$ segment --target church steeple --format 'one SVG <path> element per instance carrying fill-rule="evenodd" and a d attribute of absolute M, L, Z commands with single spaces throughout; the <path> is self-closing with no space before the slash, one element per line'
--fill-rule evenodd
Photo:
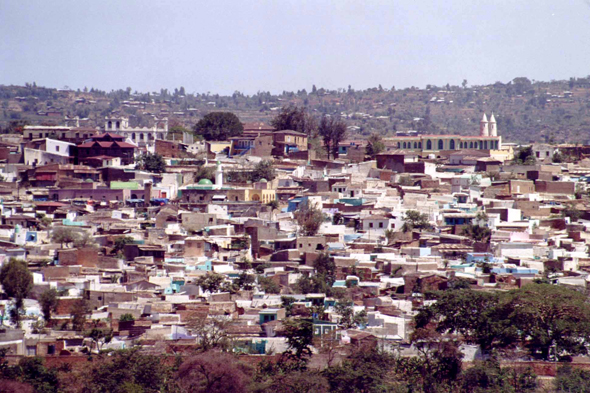
<path fill-rule="evenodd" d="M 485 137 L 489 136 L 489 132 L 488 121 L 486 114 L 484 112 L 483 117 L 480 123 L 480 136 Z"/>
<path fill-rule="evenodd" d="M 489 122 L 489 130 L 490 136 L 496 137 L 497 135 L 497 126 L 495 118 L 493 112 L 492 113 Z"/>

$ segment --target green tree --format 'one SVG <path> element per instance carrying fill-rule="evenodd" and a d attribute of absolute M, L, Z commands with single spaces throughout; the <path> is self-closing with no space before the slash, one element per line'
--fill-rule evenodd
<path fill-rule="evenodd" d="M 376 158 L 376 155 L 384 151 L 386 147 L 382 139 L 381 135 L 376 133 L 372 133 L 367 140 L 368 143 L 366 147 L 366 153 L 372 160 Z"/>
<path fill-rule="evenodd" d="M 70 313 L 71 313 L 73 330 L 78 331 L 83 331 L 84 327 L 87 317 L 91 310 L 88 303 L 85 299 L 77 299 L 72 305 Z"/>
<path fill-rule="evenodd" d="M 43 315 L 45 321 L 49 322 L 51 317 L 51 313 L 57 309 L 58 301 L 58 293 L 53 287 L 44 291 L 39 297 L 39 301 Z"/>
<path fill-rule="evenodd" d="M 562 217 L 569 217 L 571 221 L 571 222 L 575 222 L 579 220 L 582 216 L 584 214 L 572 203 L 567 203 L 561 213 Z"/>
<path fill-rule="evenodd" d="M 489 243 L 492 233 L 490 229 L 486 227 L 475 224 L 469 224 L 464 226 L 461 233 L 463 235 L 471 238 L 477 242 L 482 242 Z"/>
<path fill-rule="evenodd" d="M 431 229 L 432 227 L 428 219 L 428 215 L 415 210 L 407 210 L 403 218 L 404 223 L 402 227 L 402 232 L 407 232 L 411 231 L 415 229 L 424 230 Z"/>
<path fill-rule="evenodd" d="M 119 321 L 122 322 L 135 321 L 135 319 L 133 315 L 129 313 L 125 313 L 120 316 Z"/>
<path fill-rule="evenodd" d="M 315 236 L 319 230 L 321 225 L 324 220 L 324 215 L 321 210 L 313 205 L 311 205 L 309 201 L 305 201 L 300 203 L 297 210 L 294 214 L 296 222 L 299 226 L 299 229 L 302 236 Z"/>
<path fill-rule="evenodd" d="M 279 207 L 279 202 L 276 200 L 272 200 L 267 204 L 273 211 L 278 209 Z"/>
<path fill-rule="evenodd" d="M 2 285 L 4 291 L 8 297 L 14 298 L 13 307 L 11 311 L 11 320 L 18 326 L 20 326 L 20 314 L 24 307 L 24 300 L 33 288 L 33 278 L 25 261 L 10 258 L 9 262 L 3 264 L 0 270 L 0 282 Z"/>
<path fill-rule="evenodd" d="M 280 286 L 273 280 L 271 278 L 260 275 L 258 275 L 257 280 L 258 280 L 258 284 L 262 290 L 266 293 L 272 294 L 276 294 L 280 293 Z"/>
<path fill-rule="evenodd" d="M 329 286 L 333 285 L 333 284 L 336 279 L 336 266 L 333 258 L 327 253 L 322 253 L 314 260 L 313 265 L 316 271 L 316 273 L 320 278 L 321 280 L 326 282 Z"/>
<path fill-rule="evenodd" d="M 138 170 L 145 170 L 154 173 L 162 173 L 166 171 L 166 163 L 162 155 L 155 153 L 150 153 L 148 152 L 137 157 L 136 162 L 135 168 Z"/>
<path fill-rule="evenodd" d="M 338 393 L 370 393 L 393 392 L 416 392 L 419 390 L 396 390 L 395 384 L 390 382 L 394 360 L 392 356 L 373 348 L 362 347 L 358 350 L 355 350 L 353 354 L 338 365 L 326 368 L 321 374 L 327 378 L 330 388 L 329 392 Z"/>
<path fill-rule="evenodd" d="M 298 368 L 305 368 L 308 361 L 312 354 L 313 340 L 313 324 L 311 320 L 305 319 L 289 319 L 284 321 L 284 333 L 289 348 L 283 353 L 286 357 L 297 362 L 298 364 Z"/>
<path fill-rule="evenodd" d="M 231 349 L 231 343 L 226 331 L 229 325 L 229 321 L 225 317 L 221 316 L 208 317 L 198 314 L 189 315 L 186 326 L 196 338 L 200 351 L 204 352 L 215 349 L 227 351 Z"/>
<path fill-rule="evenodd" d="M 317 129 L 317 122 L 315 118 L 308 114 L 304 107 L 299 108 L 299 107 L 293 105 L 281 107 L 281 111 L 272 119 L 270 123 L 277 131 L 290 130 L 301 132 L 306 134 L 311 137 L 315 136 Z"/>
<path fill-rule="evenodd" d="M 331 116 L 323 116 L 318 127 L 318 132 L 323 141 L 323 144 L 329 159 L 332 157 L 337 157 L 338 153 L 339 143 L 346 138 L 347 128 L 346 124 L 341 120 Z"/>
<path fill-rule="evenodd" d="M 579 292 L 565 287 L 547 284 L 529 284 L 520 289 L 511 291 L 507 295 L 507 304 L 511 312 L 510 320 L 518 330 L 521 341 L 533 356 L 545 360 L 559 360 L 568 359 L 572 356 L 588 354 L 587 344 L 590 340 L 590 306 L 587 301 L 587 296 Z"/>
<path fill-rule="evenodd" d="M 348 300 L 349 301 L 340 301 L 336 304 L 335 309 L 336 313 L 340 315 L 341 317 L 339 324 L 343 329 L 349 329 L 359 327 L 367 323 L 367 314 L 364 310 L 355 314 L 353 306 L 354 305 L 352 301 Z"/>
<path fill-rule="evenodd" d="M 194 127 L 195 134 L 200 135 L 207 141 L 224 141 L 236 136 L 240 136 L 243 132 L 243 125 L 235 114 L 228 112 L 211 112 L 203 117 Z"/>
<path fill-rule="evenodd" d="M 557 374 L 554 380 L 555 393 L 590 393 L 590 384 L 587 382 L 590 381 L 590 371 L 571 367 L 570 365 L 560 367 L 557 371 Z"/>
<path fill-rule="evenodd" d="M 215 181 L 215 169 L 216 168 L 212 167 L 199 166 L 195 173 L 194 171 L 193 178 L 193 182 L 197 182 L 202 179 L 207 179 L 213 182 Z"/>
<path fill-rule="evenodd" d="M 85 373 L 85 384 L 82 390 L 83 393 L 99 393 L 106 392 L 129 393 L 155 393 L 169 391 L 166 387 L 173 378 L 173 369 L 159 356 L 143 354 L 138 349 L 128 349 L 113 352 L 106 355 L 99 355 L 95 357 L 91 366 Z"/>
<path fill-rule="evenodd" d="M 270 181 L 274 180 L 276 176 L 275 168 L 274 167 L 272 161 L 268 160 L 263 160 L 256 164 L 253 171 L 252 170 L 251 179 L 253 182 L 257 182 L 263 179 Z"/>
<path fill-rule="evenodd" d="M 130 244 L 134 242 L 133 238 L 129 236 L 118 236 L 114 241 L 114 246 L 112 252 L 114 254 L 116 254 L 122 252 L 126 244 Z"/>
<path fill-rule="evenodd" d="M 96 242 L 94 238 L 90 233 L 85 231 L 82 235 L 78 235 L 76 239 L 74 241 L 74 247 L 77 248 L 97 248 L 97 246 Z"/>
<path fill-rule="evenodd" d="M 537 377 L 529 367 L 521 371 L 515 367 L 501 367 L 499 362 L 493 358 L 482 362 L 477 362 L 471 367 L 464 371 L 462 378 L 462 388 L 461 392 L 468 393 L 492 392 L 503 393 L 534 393 L 537 389 Z"/>
<path fill-rule="evenodd" d="M 523 147 L 518 150 L 515 155 L 514 161 L 516 164 L 527 165 L 535 165 L 536 163 L 536 159 L 531 145 L 527 147 Z"/>
<path fill-rule="evenodd" d="M 256 281 L 256 277 L 254 275 L 248 274 L 244 271 L 243 270 L 235 281 L 239 288 L 241 289 L 248 290 L 252 290 Z"/>
<path fill-rule="evenodd" d="M 72 228 L 66 227 L 57 227 L 53 229 L 51 237 L 52 242 L 60 244 L 63 249 L 64 244 L 67 245 L 74 242 L 78 239 L 78 235 Z"/>
<path fill-rule="evenodd" d="M 55 393 L 59 392 L 59 382 L 57 370 L 53 368 L 49 368 L 45 367 L 43 358 L 37 357 L 25 357 L 20 360 L 18 366 L 19 368 L 20 380 L 31 385 L 37 393 Z"/>
<path fill-rule="evenodd" d="M 203 291 L 208 291 L 212 293 L 217 292 L 220 288 L 222 284 L 225 279 L 224 275 L 216 273 L 209 273 L 197 278 L 195 283 L 202 288 Z"/>
<path fill-rule="evenodd" d="M 98 352 L 100 352 L 105 344 L 108 344 L 112 340 L 113 336 L 113 331 L 110 329 L 104 329 L 95 327 L 85 335 L 90 338 L 96 347 Z"/>
<path fill-rule="evenodd" d="M 436 325 L 436 331 L 442 334 L 457 333 L 466 343 L 478 345 L 483 353 L 488 353 L 493 349 L 506 348 L 516 343 L 518 337 L 513 323 L 509 317 L 509 313 L 504 300 L 499 293 L 474 291 L 469 289 L 455 289 L 430 294 L 436 301 L 433 305 L 423 308 L 415 318 L 417 331 L 427 328 L 433 321 Z"/>

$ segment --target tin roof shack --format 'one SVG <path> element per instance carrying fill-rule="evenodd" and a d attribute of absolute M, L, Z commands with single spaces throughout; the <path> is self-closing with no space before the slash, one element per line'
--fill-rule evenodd
<path fill-rule="evenodd" d="M 126 244 L 123 251 L 124 256 L 127 261 L 132 261 L 139 257 L 149 257 L 153 258 L 154 263 L 160 264 L 164 262 L 165 255 L 165 251 L 164 247 L 155 245 Z"/>

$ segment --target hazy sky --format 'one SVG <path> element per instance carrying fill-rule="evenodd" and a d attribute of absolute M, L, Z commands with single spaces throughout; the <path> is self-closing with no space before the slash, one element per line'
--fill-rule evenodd
<path fill-rule="evenodd" d="M 590 0 L 405 0 L 369 1 L 277 0 L 273 1 L 243 0 L 227 1 L 83 0 L 61 1 L 0 0 L 0 84 L 22 84 L 35 81 L 38 85 L 75 88 L 94 87 L 106 90 L 130 87 L 141 92 L 184 86 L 187 92 L 230 94 L 237 90 L 250 94 L 260 90 L 275 92 L 310 89 L 312 85 L 333 89 L 350 85 L 354 88 L 424 86 L 428 84 L 460 84 L 464 78 L 471 84 L 506 82 L 521 75 L 538 80 L 566 79 L 572 76 L 584 77 L 590 74 Z"/>

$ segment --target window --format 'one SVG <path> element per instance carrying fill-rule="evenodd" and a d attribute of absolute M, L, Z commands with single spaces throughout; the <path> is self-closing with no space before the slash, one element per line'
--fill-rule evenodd
<path fill-rule="evenodd" d="M 379 228 L 383 228 L 384 225 L 383 222 L 380 222 L 379 224 Z"/>
<path fill-rule="evenodd" d="M 454 150 L 455 148 L 455 142 L 454 140 L 450 140 L 450 150 Z"/>
<path fill-rule="evenodd" d="M 47 354 L 50 355 L 54 355 L 55 353 L 55 345 L 48 345 Z"/>
<path fill-rule="evenodd" d="M 369 227 L 372 228 L 373 228 L 373 223 L 371 223 L 373 222 L 369 223 Z"/>
<path fill-rule="evenodd" d="M 439 140 L 438 143 L 438 150 L 442 150 L 444 149 L 444 145 L 443 140 Z"/>
<path fill-rule="evenodd" d="M 432 150 L 432 144 L 431 140 L 429 140 L 427 141 L 426 150 Z"/>
<path fill-rule="evenodd" d="M 60 151 L 59 146 L 56 146 L 55 148 L 57 153 L 58 152 Z"/>

